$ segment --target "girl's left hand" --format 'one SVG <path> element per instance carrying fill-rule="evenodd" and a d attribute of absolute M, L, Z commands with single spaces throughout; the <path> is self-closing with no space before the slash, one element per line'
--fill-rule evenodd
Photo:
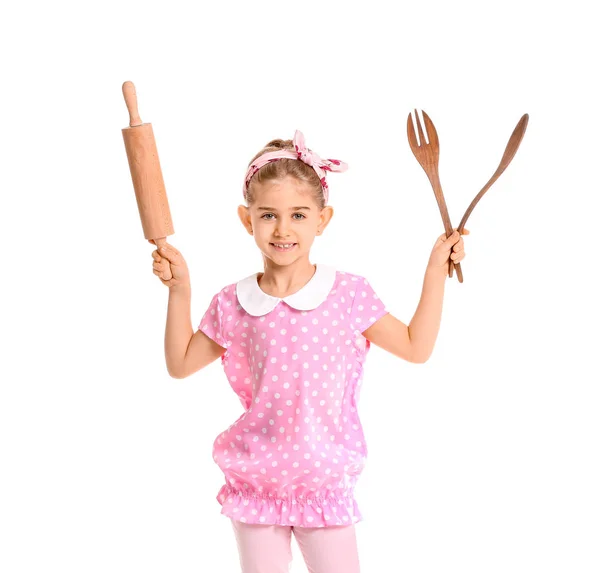
<path fill-rule="evenodd" d="M 437 269 L 445 268 L 447 275 L 449 272 L 449 262 L 450 258 L 455 264 L 461 261 L 465 258 L 464 244 L 463 239 L 455 228 L 453 235 L 447 238 L 445 232 L 438 238 L 432 250 L 428 264 L 428 268 Z M 471 233 L 465 228 L 461 233 L 464 235 Z"/>

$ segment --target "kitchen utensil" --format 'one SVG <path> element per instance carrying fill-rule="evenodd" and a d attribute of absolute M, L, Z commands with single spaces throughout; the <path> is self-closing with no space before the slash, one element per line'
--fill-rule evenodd
<path fill-rule="evenodd" d="M 521 141 L 525 133 L 528 123 L 529 114 L 524 114 L 521 118 L 513 131 L 505 149 L 502 159 L 497 169 L 490 179 L 473 200 L 467 209 L 458 227 L 460 233 L 464 228 L 467 220 L 477 203 L 485 193 L 500 176 L 508 166 L 514 157 L 517 151 Z"/>
<path fill-rule="evenodd" d="M 143 123 L 138 113 L 135 87 L 132 82 L 127 81 L 121 86 L 130 117 L 130 125 L 122 131 L 140 217 L 145 239 L 152 239 L 158 248 L 166 244 L 166 237 L 174 233 L 173 225 L 151 122 Z M 169 280 L 172 276 L 169 267 L 163 276 L 164 280 Z"/>
<path fill-rule="evenodd" d="M 409 144 L 411 149 L 417 160 L 422 167 L 429 179 L 431 184 L 439 207 L 447 237 L 451 236 L 454 230 L 451 224 L 441 186 L 438 169 L 439 157 L 439 141 L 437 133 L 432 121 L 426 113 L 422 111 L 425 128 L 428 138 L 427 143 L 417 110 L 415 108 L 415 122 L 417 126 L 419 137 L 418 141 L 413 124 L 411 114 L 409 114 L 407 122 L 407 129 Z M 456 267 L 457 275 L 459 282 L 463 282 L 462 270 L 459 263 L 455 263 L 450 259 L 449 275 L 453 277 L 453 268 Z"/>

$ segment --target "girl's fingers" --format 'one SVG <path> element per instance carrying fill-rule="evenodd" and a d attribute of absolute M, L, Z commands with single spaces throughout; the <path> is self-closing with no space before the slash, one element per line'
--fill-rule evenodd
<path fill-rule="evenodd" d="M 154 263 L 152 264 L 164 264 L 168 265 L 169 264 L 169 260 L 165 257 L 163 257 L 157 253 L 154 255 L 153 253 L 153 257 Z"/>
<path fill-rule="evenodd" d="M 158 269 L 164 268 L 169 264 L 167 260 L 166 259 L 162 259 L 159 261 L 155 261 L 153 264 L 153 268 Z"/>
<path fill-rule="evenodd" d="M 167 259 L 172 262 L 176 259 L 179 254 L 179 252 L 175 249 L 170 246 L 166 247 L 161 247 L 159 251 L 159 254 Z"/>
<path fill-rule="evenodd" d="M 437 243 L 440 243 L 438 244 L 444 243 L 448 241 L 451 243 L 449 244 L 455 244 L 459 239 L 460 241 L 460 235 L 456 234 L 456 229 L 448 238 L 446 235 L 446 233 L 444 233 L 438 237 Z"/>
<path fill-rule="evenodd" d="M 171 260 L 172 258 L 180 255 L 180 253 L 172 244 L 166 243 L 160 247 L 157 246 L 157 249 L 153 253 L 153 257 L 155 252 L 160 256 L 164 256 Z M 153 239 L 150 239 L 149 242 L 156 245 Z"/>
<path fill-rule="evenodd" d="M 445 232 L 438 237 L 438 238 L 436 242 L 439 244 L 443 243 L 448 239 Z"/>
<path fill-rule="evenodd" d="M 154 270 L 154 274 L 161 280 L 161 282 L 167 286 L 171 286 L 171 284 L 172 278 L 167 280 L 164 279 L 162 275 L 163 274 L 162 271 L 158 271 Z"/>

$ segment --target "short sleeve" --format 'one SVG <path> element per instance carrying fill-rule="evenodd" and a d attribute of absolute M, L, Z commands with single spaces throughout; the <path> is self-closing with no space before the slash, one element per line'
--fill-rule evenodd
<path fill-rule="evenodd" d="M 213 297 L 197 328 L 200 330 L 215 342 L 225 348 L 228 346 L 224 335 L 223 318 L 224 312 L 222 308 L 220 297 L 221 293 L 217 293 Z"/>
<path fill-rule="evenodd" d="M 362 333 L 383 316 L 389 312 L 383 302 L 381 301 L 368 280 L 363 277 L 358 277 L 358 279 L 352 286 L 352 290 L 350 294 L 354 293 L 350 316 L 353 330 Z"/>

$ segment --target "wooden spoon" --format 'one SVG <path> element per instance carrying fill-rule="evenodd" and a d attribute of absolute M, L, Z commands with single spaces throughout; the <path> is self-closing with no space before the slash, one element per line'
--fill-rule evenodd
<path fill-rule="evenodd" d="M 504 171 L 508 166 L 514 157 L 527 128 L 529 114 L 525 113 L 521 118 L 514 130 L 509 140 L 500 163 L 496 171 L 490 179 L 473 200 L 466 211 L 458 227 L 458 231 L 462 232 L 469 216 L 478 202 L 485 193 Z"/>
<path fill-rule="evenodd" d="M 430 181 L 438 204 L 444 225 L 446 236 L 450 237 L 454 231 L 451 224 L 441 186 L 438 169 L 439 157 L 439 142 L 436 130 L 429 116 L 423 110 L 422 112 L 429 143 L 426 142 L 417 110 L 415 108 L 415 119 L 419 135 L 420 145 L 417 139 L 412 121 L 411 114 L 408 115 L 407 126 L 407 132 L 410 147 L 417 160 L 424 170 Z M 462 283 L 463 279 L 460 263 L 455 263 L 450 259 L 449 277 L 453 277 L 453 268 L 456 268 L 458 281 Z"/>

